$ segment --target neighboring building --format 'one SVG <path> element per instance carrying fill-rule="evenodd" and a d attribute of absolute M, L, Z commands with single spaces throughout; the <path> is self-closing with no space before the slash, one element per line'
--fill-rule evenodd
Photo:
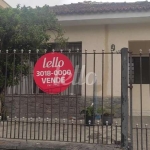
<path fill-rule="evenodd" d="M 143 68 L 142 72 L 143 78 L 143 86 L 142 84 L 143 92 L 143 115 L 150 115 L 150 98 L 149 85 L 150 83 L 148 71 L 149 66 L 148 65 L 149 60 L 148 55 L 150 47 L 150 2 L 147 1 L 143 2 L 125 3 L 127 2 L 119 3 L 109 3 L 91 2 L 90 1 L 86 2 L 66 5 L 55 6 L 50 8 L 56 14 L 59 21 L 66 32 L 65 36 L 69 38 L 69 42 L 79 44 L 83 52 L 86 48 L 90 54 L 94 50 L 101 53 L 104 48 L 105 52 L 110 52 L 111 48 L 111 44 L 115 44 L 116 50 L 120 50 L 124 47 L 126 47 L 135 54 L 139 54 L 139 50 L 142 49 L 143 53 L 147 53 L 142 60 Z M 140 106 L 141 108 L 140 99 L 140 88 L 139 63 L 140 59 L 135 56 L 133 59 L 133 68 L 134 66 L 133 75 L 133 111 L 133 115 L 140 115 Z M 121 91 L 121 57 L 114 55 L 114 68 L 113 72 L 115 73 L 113 79 L 114 83 L 113 88 L 113 95 L 119 98 Z M 111 97 L 111 57 L 105 54 L 104 85 L 104 97 Z M 96 62 L 96 67 L 98 79 L 97 90 L 97 95 L 101 97 L 102 88 L 101 59 L 100 55 Z M 93 57 L 92 55 L 88 57 L 87 71 L 93 71 Z M 88 85 L 86 91 L 87 96 L 93 96 L 93 87 Z M 85 86 L 82 86 L 82 94 L 84 97 Z M 84 58 L 82 58 L 82 64 L 86 64 Z"/>
<path fill-rule="evenodd" d="M 3 0 L 0 0 L 0 7 L 2 8 L 6 8 L 11 7 L 8 3 Z"/>

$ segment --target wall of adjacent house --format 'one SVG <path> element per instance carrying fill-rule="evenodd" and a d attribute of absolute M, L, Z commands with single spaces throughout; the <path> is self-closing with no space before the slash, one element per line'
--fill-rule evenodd
<path fill-rule="evenodd" d="M 5 8 L 11 7 L 3 0 L 0 0 L 0 7 Z"/>
<path fill-rule="evenodd" d="M 102 48 L 103 49 L 107 52 L 111 52 L 110 51 L 111 44 L 115 44 L 116 48 L 116 50 L 120 50 L 124 47 L 128 47 L 128 45 L 129 41 L 140 40 L 149 40 L 150 30 L 150 24 L 122 24 L 118 25 L 98 25 L 92 26 L 70 27 L 64 27 L 64 28 L 66 32 L 65 37 L 69 37 L 69 41 L 72 42 L 82 41 L 82 51 L 84 52 L 85 49 L 92 53 L 94 48 L 97 52 L 102 52 Z M 111 55 L 105 55 L 104 58 L 104 74 L 103 82 L 104 84 L 103 89 L 104 93 L 104 97 L 111 97 L 112 92 L 111 88 L 113 87 L 113 94 L 114 97 L 120 97 L 121 93 L 121 56 L 116 54 L 115 54 L 113 58 L 113 77 L 112 76 L 111 73 Z M 102 96 L 102 55 L 97 55 L 96 58 L 96 68 L 97 80 L 98 80 L 97 84 L 97 88 L 96 88 L 98 96 Z M 139 89 L 140 91 L 140 85 L 138 84 L 134 84 L 133 87 L 133 115 L 140 115 L 140 94 Z M 144 84 L 142 85 L 143 89 L 142 93 L 143 95 L 142 99 L 143 107 L 143 115 L 146 115 L 144 116 L 150 115 L 149 105 L 150 106 L 149 86 L 148 84 Z M 94 60 L 93 55 L 88 55 L 87 58 L 88 62 L 87 63 L 87 72 L 89 72 L 93 70 L 93 66 Z M 87 84 L 86 89 L 86 95 L 88 96 L 92 96 L 93 94 L 93 86 Z M 85 93 L 85 86 L 82 86 L 82 94 L 84 97 Z M 84 56 L 82 60 L 83 66 L 85 63 Z M 113 86 L 112 85 L 112 78 L 113 78 L 113 82 Z M 139 51 L 140 47 L 136 50 Z M 91 79 L 93 78 L 91 75 Z"/>

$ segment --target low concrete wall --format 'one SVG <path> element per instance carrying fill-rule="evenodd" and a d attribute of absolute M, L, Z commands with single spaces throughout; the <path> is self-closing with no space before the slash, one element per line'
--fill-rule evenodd
<path fill-rule="evenodd" d="M 82 116 L 81 117 L 80 112 L 84 107 L 86 101 L 86 106 L 87 106 L 91 105 L 93 101 L 93 97 L 85 97 L 87 98 L 80 96 L 62 96 L 38 95 L 14 95 L 12 98 L 12 95 L 8 95 L 5 99 L 6 109 L 7 114 L 10 118 L 12 112 L 12 117 L 28 117 L 38 117 L 51 118 L 51 114 L 53 118 L 59 118 L 59 115 L 61 119 L 66 118 L 77 117 L 79 120 Z M 114 105 L 116 109 L 115 112 L 116 112 L 115 117 L 120 117 L 121 108 L 120 104 L 121 102 L 120 97 L 114 97 L 113 101 L 113 105 Z M 111 105 L 111 99 L 109 98 L 104 98 L 104 105 Z M 102 98 L 98 96 L 97 101 L 98 106 L 101 106 Z M 76 114 L 77 112 L 77 116 Z"/>

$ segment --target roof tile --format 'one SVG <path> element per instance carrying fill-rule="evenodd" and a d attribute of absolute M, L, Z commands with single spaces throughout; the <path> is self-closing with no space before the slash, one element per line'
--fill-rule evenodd
<path fill-rule="evenodd" d="M 50 7 L 50 10 L 54 12 L 57 15 L 63 15 L 80 14 L 88 14 L 103 13 L 120 12 L 126 12 L 135 11 L 133 12 L 142 11 L 150 11 L 150 2 L 146 1 L 142 2 L 133 2 L 128 3 L 124 2 L 120 3 L 110 3 L 92 2 L 88 1 L 88 2 L 70 4 L 68 5 L 61 5 Z"/>

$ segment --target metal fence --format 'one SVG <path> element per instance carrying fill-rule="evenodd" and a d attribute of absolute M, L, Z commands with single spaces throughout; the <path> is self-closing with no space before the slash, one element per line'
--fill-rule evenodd
<path fill-rule="evenodd" d="M 127 80 L 128 66 L 128 52 L 126 48 L 121 51 L 115 52 L 112 51 L 108 52 L 100 52 L 94 51 L 90 53 L 88 51 L 82 52 L 80 50 L 74 51 L 60 51 L 71 60 L 75 70 L 74 81 L 66 91 L 56 95 L 52 95 L 44 93 L 35 85 L 33 78 L 33 68 L 36 61 L 48 51 L 41 53 L 38 50 L 35 54 L 31 51 L 13 51 L 13 53 L 8 51 L 0 53 L 1 79 L 0 85 L 1 87 L 1 96 L 2 104 L 1 102 L 2 109 L 1 113 L 0 136 L 3 138 L 33 140 L 42 140 L 59 141 L 92 143 L 115 144 L 125 147 L 129 146 L 127 138 L 128 134 L 128 103 L 127 92 L 128 84 Z M 81 113 L 82 109 L 83 110 L 88 108 L 93 108 L 94 115 L 88 119 L 85 111 L 82 115 Z M 110 118 L 103 123 L 104 119 L 103 113 L 104 115 L 106 108 L 111 116 Z M 99 108 L 101 108 L 101 112 L 97 113 Z"/>
<path fill-rule="evenodd" d="M 139 54 L 138 52 L 135 54 L 131 52 L 129 52 L 129 85 L 130 93 L 129 97 L 130 115 L 130 125 L 129 123 L 130 131 L 130 136 L 131 144 L 130 149 L 133 150 L 146 150 L 150 149 L 149 140 L 150 137 L 149 132 L 149 126 L 148 128 L 149 120 L 149 113 L 148 115 L 149 109 L 149 105 L 148 103 L 150 99 L 150 51 L 147 51 L 147 53 L 141 51 L 143 50 L 139 50 Z M 135 109 L 139 109 L 138 110 L 138 114 L 135 113 Z M 146 110 L 146 114 L 145 112 Z"/>

